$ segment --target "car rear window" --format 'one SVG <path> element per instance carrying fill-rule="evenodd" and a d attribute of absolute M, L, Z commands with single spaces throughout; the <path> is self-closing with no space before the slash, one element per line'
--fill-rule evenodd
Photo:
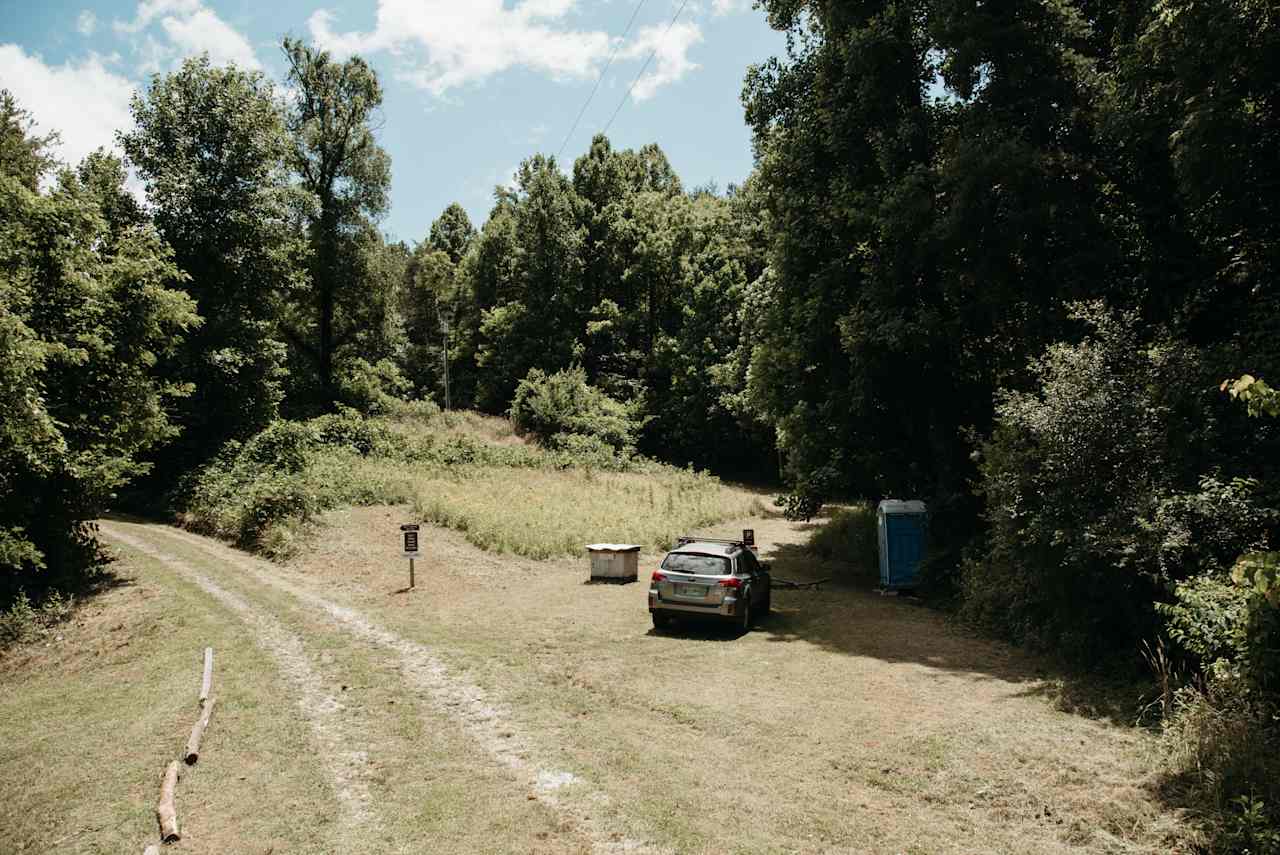
<path fill-rule="evenodd" d="M 673 572 L 700 575 L 730 575 L 730 570 L 728 558 L 719 556 L 685 553 L 672 553 L 667 556 L 662 565 L 663 569 Z"/>

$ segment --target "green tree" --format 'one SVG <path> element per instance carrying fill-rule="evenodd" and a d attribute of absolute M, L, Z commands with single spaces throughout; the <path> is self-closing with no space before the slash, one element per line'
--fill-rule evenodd
<path fill-rule="evenodd" d="M 517 188 L 509 200 L 501 196 L 493 217 L 500 224 L 481 233 L 479 249 L 482 267 L 476 291 L 492 301 L 482 302 L 477 363 L 482 370 L 477 393 L 480 405 L 494 411 L 506 410 L 517 385 L 532 367 L 551 372 L 568 367 L 577 354 L 577 332 L 586 323 L 582 305 L 582 231 L 578 225 L 579 200 L 569 181 L 561 174 L 553 158 L 536 155 L 523 162 L 517 174 Z M 491 241 L 505 243 L 511 251 L 508 259 L 496 258 Z"/>
<path fill-rule="evenodd" d="M 116 491 L 148 468 L 139 455 L 177 431 L 166 414 L 169 402 L 190 390 L 159 378 L 155 367 L 198 321 L 192 299 L 173 287 L 183 279 L 168 248 L 150 226 L 123 228 L 114 234 L 102 208 L 101 175 L 123 173 L 100 157 L 85 171 L 96 180 L 83 182 L 69 175 L 47 196 L 31 190 L 31 157 L 5 162 L 0 177 L 0 350 L 6 354 L 0 366 L 0 597 L 6 602 L 20 586 L 32 590 L 72 584 L 95 555 L 87 523 L 101 513 Z M 37 163 L 47 155 L 38 141 L 27 149 Z"/>
<path fill-rule="evenodd" d="M 351 310 L 363 304 L 369 283 L 361 278 L 359 242 L 370 221 L 380 216 L 386 209 L 391 160 L 376 141 L 371 123 L 382 102 L 382 91 L 374 71 L 358 55 L 338 64 L 328 53 L 287 37 L 282 45 L 289 65 L 288 82 L 294 93 L 286 121 L 291 143 L 289 162 L 314 204 L 307 214 L 309 285 L 295 294 L 286 331 L 289 341 L 309 359 L 316 371 L 318 404 L 327 408 L 336 400 L 335 363 L 337 352 L 361 330 Z"/>
<path fill-rule="evenodd" d="M 301 246 L 292 224 L 289 181 L 284 159 L 288 151 L 282 115 L 271 83 L 258 72 L 211 65 L 207 56 L 187 60 L 177 72 L 154 77 L 147 91 L 133 97 L 134 129 L 120 136 L 122 148 L 144 182 L 157 229 L 174 250 L 174 260 L 188 276 L 185 288 L 197 302 L 206 323 L 189 336 L 166 371 L 173 381 L 193 383 L 195 390 L 175 417 L 185 430 L 176 448 L 164 452 L 165 469 L 185 471 L 203 462 L 229 439 L 244 439 L 275 419 L 284 392 L 285 352 L 277 330 L 282 296 L 296 283 Z"/>
<path fill-rule="evenodd" d="M 793 486 L 800 498 L 818 501 L 829 491 L 921 496 L 932 501 L 934 543 L 953 552 L 974 532 L 979 507 L 967 487 L 974 474 L 964 427 L 989 431 L 996 387 L 1027 384 L 1027 359 L 1063 334 L 1067 303 L 1111 292 L 1126 306 L 1133 273 L 1122 266 L 1129 238 L 1098 159 L 1094 97 L 1099 51 L 1108 50 L 1111 20 L 1088 3 L 986 4 L 928 0 L 834 4 L 778 1 L 764 3 L 772 24 L 790 35 L 790 61 L 773 60 L 749 71 L 744 96 L 759 158 L 759 177 L 773 231 L 771 272 L 751 375 L 752 402 L 780 433 Z M 940 83 L 946 91 L 940 99 L 926 93 Z"/>
<path fill-rule="evenodd" d="M 55 132 L 41 137 L 32 134 L 34 121 L 28 112 L 22 109 L 8 89 L 0 89 L 0 170 L 22 183 L 28 190 L 36 191 L 41 178 L 48 174 L 57 160 L 50 151 L 60 138 Z"/>
<path fill-rule="evenodd" d="M 452 264 L 458 265 L 476 236 L 476 232 L 465 210 L 456 202 L 450 204 L 431 226 L 427 243 L 432 250 L 445 253 Z"/>
<path fill-rule="evenodd" d="M 412 380 L 419 395 L 443 402 L 445 398 L 444 368 L 446 332 L 451 340 L 458 331 L 458 320 L 466 316 L 468 308 L 457 267 L 447 253 L 433 248 L 429 240 L 416 247 L 407 267 L 401 300 L 406 332 L 406 375 Z M 455 370 L 453 354 L 449 354 L 451 372 Z M 450 400 L 458 402 L 450 388 Z"/>

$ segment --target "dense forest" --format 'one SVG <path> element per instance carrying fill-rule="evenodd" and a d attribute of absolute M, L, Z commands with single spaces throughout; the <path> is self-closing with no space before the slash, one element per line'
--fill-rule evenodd
<path fill-rule="evenodd" d="M 601 135 L 571 165 L 532 153 L 478 229 L 456 203 L 411 247 L 381 234 L 392 165 L 371 124 L 383 97 L 376 74 L 359 56 L 341 62 L 306 44 L 286 39 L 287 84 L 198 58 L 154 79 L 133 101 L 134 126 L 119 136 L 123 160 L 102 151 L 73 166 L 55 163 L 26 106 L 4 93 L 0 121 L 0 605 L 70 589 L 96 559 L 91 520 L 119 503 L 174 513 L 221 451 L 279 422 L 335 412 L 377 414 L 420 400 L 511 415 L 517 428 L 567 452 L 649 457 L 780 485 L 788 514 L 807 518 L 831 501 L 921 497 L 932 510 L 925 593 L 981 629 L 1091 667 L 1123 667 L 1145 655 L 1160 678 L 1166 729 L 1183 734 L 1218 801 L 1279 829 L 1280 556 L 1280 397 L 1265 381 L 1280 376 L 1280 18 L 1268 0 L 1048 0 L 1036 3 L 763 1 L 770 25 L 787 34 L 788 54 L 747 69 L 742 96 L 757 168 L 739 187 L 685 187 L 657 143 L 620 151 Z M 145 185 L 145 204 L 124 189 L 128 169 Z"/>

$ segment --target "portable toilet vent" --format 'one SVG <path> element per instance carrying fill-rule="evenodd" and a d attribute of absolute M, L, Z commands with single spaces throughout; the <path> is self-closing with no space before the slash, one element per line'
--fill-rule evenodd
<path fill-rule="evenodd" d="M 879 554 L 880 581 L 883 588 L 893 590 L 915 588 L 918 569 L 925 550 L 927 527 L 927 509 L 924 502 L 916 500 L 907 501 L 891 499 L 884 499 L 878 505 L 877 523 Z"/>

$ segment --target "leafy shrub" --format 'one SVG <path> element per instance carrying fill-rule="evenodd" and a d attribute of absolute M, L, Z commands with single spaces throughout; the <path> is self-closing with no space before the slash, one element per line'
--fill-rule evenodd
<path fill-rule="evenodd" d="M 325 446 L 350 449 L 363 456 L 374 455 L 388 457 L 402 457 L 407 453 L 408 443 L 402 436 L 391 431 L 383 423 L 363 417 L 358 412 L 344 407 L 338 413 L 323 415 L 307 423 L 318 432 L 318 444 Z"/>
<path fill-rule="evenodd" d="M 517 387 L 510 409 L 511 420 L 518 432 L 534 436 L 541 443 L 549 447 L 559 443 L 562 448 L 569 442 L 563 435 L 576 435 L 593 439 L 621 454 L 628 455 L 634 452 L 636 435 L 643 424 L 636 407 L 620 403 L 587 383 L 585 371 L 579 366 L 549 375 L 539 369 L 531 369 Z"/>
<path fill-rule="evenodd" d="M 593 468 L 619 470 L 627 468 L 627 460 L 612 446 L 599 437 L 574 433 L 559 433 L 552 436 L 546 444 L 549 449 L 559 452 L 566 466 L 571 465 Z"/>
<path fill-rule="evenodd" d="M 1246 853 L 1250 855 L 1280 855 L 1280 828 L 1276 819 L 1268 810 L 1265 802 L 1253 796 L 1241 795 L 1232 800 L 1227 822 L 1221 837 L 1224 850 L 1231 852 Z"/>
<path fill-rule="evenodd" d="M 320 440 L 318 431 L 312 423 L 276 420 L 241 446 L 233 441 L 225 448 L 224 455 L 241 458 L 246 464 L 254 464 L 282 472 L 298 473 L 304 470 Z"/>
<path fill-rule="evenodd" d="M 1247 594 L 1239 586 L 1214 575 L 1204 575 L 1175 586 L 1175 602 L 1157 604 L 1156 608 L 1165 618 L 1165 631 L 1183 649 L 1207 666 L 1221 660 L 1234 661 L 1242 658 L 1248 601 Z"/>
<path fill-rule="evenodd" d="M 376 415 L 388 413 L 397 409 L 412 389 L 412 384 L 401 372 L 393 361 L 385 358 L 373 364 L 362 358 L 357 357 L 343 361 L 336 367 L 335 378 L 339 399 L 360 412 Z"/>
<path fill-rule="evenodd" d="M 433 400 L 427 399 L 417 400 L 397 400 L 389 409 L 386 414 L 390 418 L 406 423 L 421 422 L 428 422 L 441 414 L 440 408 Z"/>
<path fill-rule="evenodd" d="M 1196 382 L 1200 370 L 1196 352 L 1168 340 L 1142 346 L 1134 319 L 1093 304 L 1077 307 L 1075 317 L 1085 323 L 1089 332 L 1079 344 L 1055 344 L 1029 366 L 1036 385 L 1030 392 L 1005 392 L 998 398 L 993 436 L 981 448 L 979 492 L 986 501 L 989 532 L 986 542 L 969 553 L 962 567 L 963 615 L 1009 638 L 1054 649 L 1071 660 L 1095 662 L 1136 649 L 1138 639 L 1154 635 L 1159 624 L 1151 603 L 1164 597 L 1170 585 L 1237 553 L 1257 536 L 1246 482 L 1201 481 L 1199 493 L 1184 486 L 1196 476 L 1184 468 L 1197 458 L 1186 450 L 1204 439 L 1203 399 L 1213 384 Z"/>

